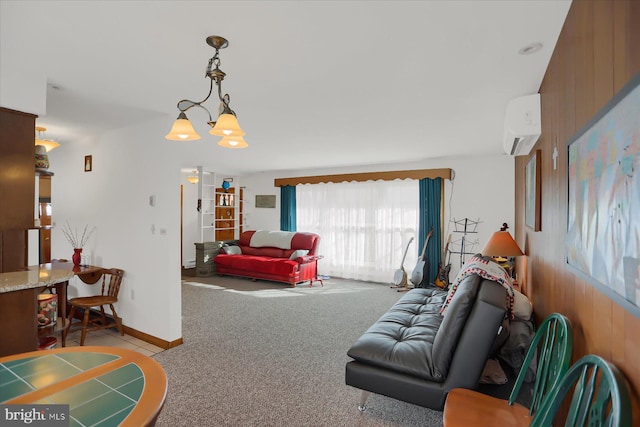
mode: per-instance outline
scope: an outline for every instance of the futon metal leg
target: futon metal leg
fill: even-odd
[[[359,400],[358,409],[359,411],[363,412],[366,410],[366,406],[365,404],[367,399],[371,393],[371,392],[362,390],[364,391],[361,392],[360,402]]]

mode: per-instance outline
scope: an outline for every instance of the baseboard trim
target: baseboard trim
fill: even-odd
[[[127,326],[123,323],[123,329],[126,334],[166,350],[167,349],[173,348],[183,344],[183,339],[181,338],[171,341],[167,341],[135,329]],[[93,318],[101,318],[101,313],[96,309],[90,308],[90,316]],[[74,318],[82,321],[82,316],[81,309],[75,312]],[[105,313],[105,317],[111,321],[113,321],[113,316],[109,313]],[[115,329],[115,324],[113,328]]]
[[[164,349],[168,349],[176,347],[183,344],[183,339],[181,338],[171,341],[167,341],[143,332],[137,330],[133,328],[123,325],[124,332],[127,334],[136,338]]]

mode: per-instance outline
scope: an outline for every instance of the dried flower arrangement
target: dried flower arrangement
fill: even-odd
[[[88,240],[96,229],[95,225],[91,230],[88,231],[88,225],[85,225],[81,235],[78,232],[77,228],[72,230],[68,220],[62,228],[62,231],[67,241],[71,244],[74,249],[82,249]]]

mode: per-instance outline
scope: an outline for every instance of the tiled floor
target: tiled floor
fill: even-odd
[[[147,356],[151,356],[160,352],[164,351],[164,349],[126,334],[122,337],[117,330],[107,329],[89,332],[87,332],[84,345],[110,346],[131,349],[139,352]],[[81,330],[77,330],[70,333],[66,340],[66,347],[79,346]]]

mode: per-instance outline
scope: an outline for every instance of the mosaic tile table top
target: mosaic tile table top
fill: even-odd
[[[140,426],[153,424],[163,406],[166,395],[167,381],[165,372],[156,361],[138,352],[121,348],[90,346],[84,347],[71,347],[26,353],[0,358],[0,404],[69,404],[70,426]]]

